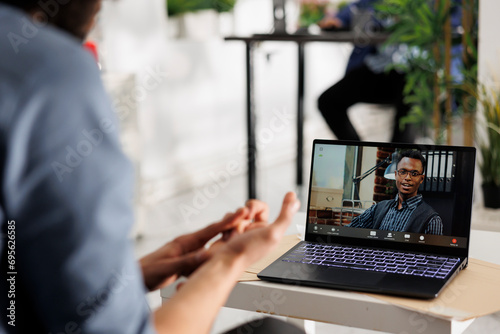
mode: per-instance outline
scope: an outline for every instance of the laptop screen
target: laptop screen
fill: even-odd
[[[464,147],[417,145],[381,143],[315,140],[313,146],[312,166],[310,180],[307,229],[307,235],[333,236],[399,243],[457,248],[468,248],[475,162],[475,149]]]

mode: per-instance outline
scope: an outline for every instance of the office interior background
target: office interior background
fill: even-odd
[[[103,1],[103,9],[91,38],[97,44],[104,81],[111,95],[121,122],[124,147],[133,160],[137,170],[136,224],[133,237],[142,236],[135,243],[138,257],[180,234],[195,230],[221,217],[244,203],[247,195],[246,169],[245,68],[245,43],[236,41],[226,42],[223,36],[271,32],[273,27],[272,0],[237,0],[234,10],[218,15],[211,13],[186,18],[182,23],[177,18],[167,17],[165,0],[121,1]],[[272,217],[277,214],[283,195],[290,190],[299,191],[304,212],[307,201],[306,193],[295,186],[297,66],[297,46],[293,43],[267,42],[260,44],[255,53],[255,75],[258,157],[257,186],[259,198],[269,203]],[[306,47],[305,136],[304,183],[307,189],[311,142],[315,138],[334,138],[316,107],[317,96],[343,76],[352,45],[345,43],[309,43]],[[479,79],[492,82],[500,76],[500,41],[497,37],[500,25],[495,13],[500,12],[500,2],[493,0],[481,0],[479,18]],[[356,105],[350,111],[350,117],[363,140],[386,141],[390,139],[393,110],[373,105]],[[480,191],[475,191],[474,214],[481,214],[480,228],[500,231],[500,213],[496,210],[483,210]],[[248,320],[252,314],[224,309],[214,328],[214,333],[233,324],[233,319]],[[497,314],[495,320],[470,327],[466,333],[489,333],[500,328]],[[288,24],[292,30],[298,13],[298,0],[288,0],[287,5]],[[337,328],[333,325],[320,325],[316,332],[363,333],[370,331]],[[153,308],[160,303],[159,292],[148,296]],[[476,172],[476,184],[480,186],[480,176]],[[292,226],[289,232],[297,232],[298,227]]]

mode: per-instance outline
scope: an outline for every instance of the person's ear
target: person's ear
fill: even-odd
[[[423,184],[423,182],[425,178],[425,174],[422,174],[421,177],[421,181],[420,179],[419,186],[422,182]]]

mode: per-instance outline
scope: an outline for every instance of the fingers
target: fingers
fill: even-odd
[[[240,208],[234,213],[228,213],[220,222],[211,224],[208,226],[196,232],[176,238],[173,242],[182,250],[180,254],[185,254],[201,248],[210,240],[221,232],[227,231],[235,227],[243,221],[248,214],[248,208]]]
[[[228,240],[235,235],[251,230],[268,226],[268,207],[266,203],[256,200],[250,200],[246,203],[249,210],[249,218],[252,219],[252,214],[255,215],[254,223],[247,220],[245,224],[240,224],[239,228],[227,232],[222,240]],[[285,195],[281,212],[275,223],[277,227],[283,225],[283,234],[291,221],[292,218],[300,206],[300,203],[293,192],[290,192]]]
[[[266,222],[254,222],[246,227],[245,232],[255,229],[260,228],[267,227],[270,225]]]
[[[269,218],[269,209],[267,204],[263,202],[258,200],[252,199],[253,200],[249,200],[246,202],[246,206],[249,210],[249,213],[248,218],[258,222],[267,222]]]
[[[272,225],[273,229],[277,229],[280,233],[284,233],[290,224],[294,215],[298,210],[300,206],[300,202],[297,198],[295,193],[290,192],[285,195],[282,206],[281,211],[278,217]]]
[[[163,247],[157,254],[153,254],[153,260],[178,256],[198,250],[204,247],[207,242],[222,232],[224,241],[231,239],[234,235],[241,234],[247,230],[265,226],[268,221],[269,209],[267,204],[258,200],[248,200],[245,207],[239,209],[235,212],[226,214],[220,222],[212,224],[196,232],[179,237]],[[281,211],[279,216],[273,225],[275,225],[274,229],[278,228],[283,234],[300,204],[294,193],[290,192],[285,197]],[[252,220],[255,223],[251,224]]]
[[[230,230],[224,232],[223,236],[223,240],[228,240],[234,236],[243,233],[251,226],[255,224],[255,222],[263,222],[267,223],[268,219],[269,208],[267,204],[261,201],[252,199],[247,201],[245,207],[247,210],[247,214],[244,219],[238,221],[236,225]]]

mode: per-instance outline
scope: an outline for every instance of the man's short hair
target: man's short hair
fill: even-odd
[[[426,164],[426,160],[419,150],[406,150],[399,153],[396,166],[398,166],[400,161],[404,158],[407,157],[405,158],[417,159],[421,161],[423,169],[422,172],[423,173],[425,172]]]
[[[30,10],[36,7],[38,3],[41,0],[0,0],[0,3],[3,3],[26,10]]]
[[[39,0],[0,0],[0,3],[4,3],[16,7],[29,13],[36,14],[41,22],[50,23],[59,28],[66,31],[80,39],[84,39],[92,23],[101,2],[101,0],[68,0],[61,4],[57,1]]]

